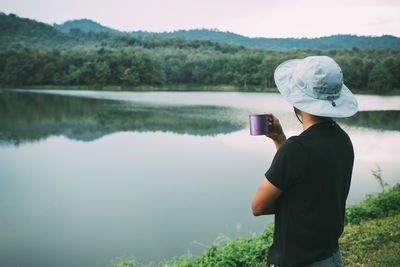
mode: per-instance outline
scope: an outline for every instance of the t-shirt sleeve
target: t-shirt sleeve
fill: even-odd
[[[282,144],[277,152],[274,157],[270,167],[266,173],[265,172],[265,177],[274,185],[283,191],[288,190],[293,183],[295,183],[299,176],[300,177],[305,167],[305,158],[306,156],[304,150],[293,138],[290,138]]]

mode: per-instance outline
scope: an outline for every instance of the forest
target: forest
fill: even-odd
[[[239,90],[248,91],[264,90],[275,87],[273,76],[274,70],[281,62],[293,58],[303,58],[310,55],[327,55],[335,59],[342,68],[345,84],[351,89],[355,89],[359,92],[389,93],[395,89],[400,89],[400,53],[396,50],[385,49],[381,50],[353,49],[331,50],[269,51],[251,48],[226,50],[213,43],[208,46],[193,47],[196,42],[185,40],[180,47],[169,46],[149,48],[140,46],[121,48],[112,48],[108,47],[96,49],[84,48],[76,48],[64,50],[54,49],[25,48],[17,50],[12,50],[0,53],[0,86],[5,87],[32,86],[37,85],[60,85],[64,86],[83,85],[93,86],[100,89],[107,85],[119,86],[120,89],[131,89],[135,87],[146,85],[156,87],[171,85],[230,85]],[[162,38],[153,38],[155,43],[170,42],[174,40]]]
[[[327,55],[336,60],[342,69],[345,83],[352,91],[372,93],[392,93],[400,90],[400,50],[387,48],[377,49],[358,48],[321,50],[312,49],[270,50],[240,46],[235,44],[220,43],[201,39],[192,40],[179,37],[152,36],[138,37],[107,32],[86,32],[79,29],[72,29],[66,34],[49,25],[11,15],[0,15],[0,87],[63,86],[89,86],[94,89],[101,89],[107,86],[122,90],[133,90],[145,86],[152,88],[173,88],[177,86],[204,88],[208,87],[227,86],[233,90],[248,91],[265,91],[275,87],[273,76],[275,68],[283,61],[294,58],[302,58],[313,55]]]

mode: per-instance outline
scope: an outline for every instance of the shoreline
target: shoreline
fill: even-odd
[[[16,87],[4,86],[0,86],[0,89],[24,89],[28,90],[32,89],[37,90],[83,90],[102,91],[141,92],[217,92],[243,92],[266,93],[264,92],[273,93],[279,93],[278,88],[264,88],[253,86],[246,88],[230,85],[208,85],[186,84],[180,84],[176,85],[172,85],[150,86],[151,85],[133,86],[107,85],[103,86],[93,85],[92,86],[86,85],[43,85],[21,86]],[[395,89],[378,93],[373,90],[367,90],[351,89],[352,93],[362,95],[392,96],[396,96],[400,95],[400,89]]]
[[[137,92],[144,91],[142,92],[155,91],[188,92],[207,92],[211,91],[226,92],[274,92],[279,93],[278,88],[268,88],[252,87],[246,88],[230,85],[208,85],[186,84],[179,84],[177,85],[168,85],[152,86],[148,85],[136,86],[105,85],[104,86],[92,85],[93,86],[85,85],[43,85],[21,86],[13,86],[15,87],[7,86],[0,86],[0,89],[16,89],[55,90],[81,90],[104,91],[133,91]]]

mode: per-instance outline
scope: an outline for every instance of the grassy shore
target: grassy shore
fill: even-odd
[[[367,199],[358,204],[346,208],[346,225],[343,233],[339,241],[343,259],[346,266],[400,266],[400,184],[397,184],[387,191],[374,195],[367,195]],[[222,245],[214,245],[210,247],[208,251],[197,257],[191,256],[178,257],[168,262],[160,264],[150,264],[146,266],[183,267],[208,266],[267,266],[266,261],[267,250],[272,243],[273,226],[269,225],[262,234],[256,237],[245,239],[228,240]],[[113,267],[128,267],[141,266],[131,261],[124,261],[111,266]]]

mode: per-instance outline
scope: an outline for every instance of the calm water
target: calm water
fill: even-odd
[[[288,136],[301,133],[301,128],[289,106],[279,94],[269,93],[186,92],[103,92],[81,91],[36,91],[32,92],[16,91],[0,91],[0,266],[105,266],[123,259],[131,259],[140,263],[159,262],[188,253],[199,254],[214,242],[218,236],[225,235],[230,238],[247,237],[261,233],[273,216],[253,217],[250,208],[252,199],[275,153],[273,143],[263,136],[249,136],[247,122],[249,113],[266,111],[275,113],[279,117]],[[352,183],[348,203],[356,203],[363,199],[365,194],[382,190],[370,172],[379,164],[383,170],[383,178],[389,185],[400,181],[399,159],[400,132],[365,128],[343,125],[353,140],[356,158]],[[400,110],[400,97],[357,96],[361,110]]]

